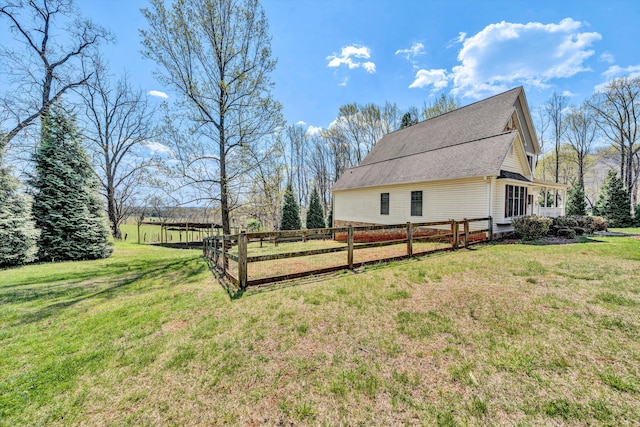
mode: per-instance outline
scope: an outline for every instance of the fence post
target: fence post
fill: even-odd
[[[348,243],[348,267],[349,269],[353,269],[353,252],[354,240],[353,231],[353,227],[350,223],[350,225],[348,225]]]
[[[217,270],[219,267],[219,250],[220,252],[219,245],[219,235],[214,237],[214,264]]]
[[[489,241],[492,241],[493,239],[493,221],[491,216],[489,216],[488,225],[489,230],[488,237],[489,237]]]
[[[456,250],[458,247],[459,233],[459,229],[458,224],[456,220],[452,220],[451,224],[452,236],[452,249]]]
[[[223,274],[227,275],[226,274],[226,272],[228,268],[228,260],[227,255],[228,245],[226,237],[223,233],[222,238],[222,252],[223,258],[222,262]]]
[[[407,254],[410,259],[413,255],[413,250],[412,246],[413,242],[413,229],[412,224],[411,222],[407,222]]]
[[[469,244],[469,223],[468,219],[465,218],[464,221],[464,247],[467,248],[468,248]]]
[[[244,230],[238,235],[238,278],[240,285],[241,289],[246,289],[247,285],[247,245],[248,241],[247,236]]]

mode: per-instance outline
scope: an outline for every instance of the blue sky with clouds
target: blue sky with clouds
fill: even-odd
[[[640,17],[640,0],[577,1],[477,1],[289,0],[266,0],[262,2],[271,27],[273,55],[279,60],[272,77],[275,84],[274,96],[284,105],[284,115],[289,123],[303,122],[310,126],[326,128],[334,119],[340,106],[350,102],[383,104],[387,100],[397,103],[401,108],[418,107],[443,92],[454,94],[460,103],[467,104],[518,85],[524,85],[530,105],[534,108],[547,100],[553,91],[569,95],[573,103],[581,103],[596,87],[611,78],[640,74],[640,50],[637,46]],[[77,0],[82,13],[112,30],[118,40],[118,45],[106,47],[105,52],[114,72],[128,71],[133,81],[152,94],[173,97],[172,91],[156,82],[152,75],[155,64],[141,58],[139,29],[147,24],[138,9],[148,6],[145,0]],[[0,37],[7,37],[6,29],[0,29]]]

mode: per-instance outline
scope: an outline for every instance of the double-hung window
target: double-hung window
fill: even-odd
[[[383,215],[389,215],[389,202],[390,200],[389,193],[381,193],[380,196],[380,214]]]
[[[422,216],[423,198],[423,191],[411,191],[411,216]]]
[[[527,187],[510,185],[506,185],[505,204],[505,217],[509,218],[510,217],[522,216],[526,215],[527,203]]]

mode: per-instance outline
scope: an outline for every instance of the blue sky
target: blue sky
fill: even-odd
[[[467,104],[518,85],[524,85],[532,109],[546,101],[553,91],[569,95],[572,103],[581,103],[599,85],[614,77],[640,75],[640,51],[637,47],[640,16],[640,1],[480,1],[284,0],[263,1],[273,38],[272,50],[279,63],[272,77],[275,84],[274,96],[283,104],[285,119],[290,123],[304,122],[308,126],[325,128],[334,120],[341,105],[352,102],[382,104],[387,100],[395,102],[403,109],[429,102],[442,92],[454,94],[460,103]],[[164,92],[172,99],[171,90],[160,85],[151,75],[156,64],[141,58],[139,29],[147,25],[138,9],[148,6],[144,0],[79,0],[78,5],[84,15],[111,29],[118,39],[118,44],[104,48],[115,73],[127,70],[133,81],[147,91]]]

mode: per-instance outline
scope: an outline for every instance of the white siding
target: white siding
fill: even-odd
[[[528,166],[528,161],[519,136],[514,140],[512,149],[508,153],[502,165],[501,169],[504,170],[518,173],[526,177],[532,178]]]
[[[430,183],[409,184],[339,191],[334,192],[334,216],[336,220],[381,224],[396,224],[409,222],[423,222],[447,220],[451,219],[476,218],[488,216],[488,189],[490,178],[486,181],[482,178],[472,178],[472,179],[441,181]],[[411,216],[411,191],[423,191],[423,216]],[[389,215],[380,215],[380,193],[390,193]],[[482,228],[479,222],[477,228]]]

